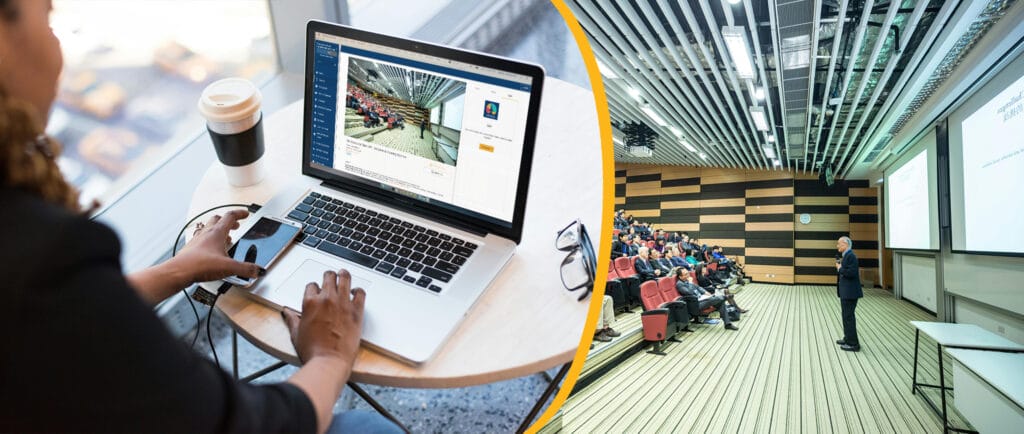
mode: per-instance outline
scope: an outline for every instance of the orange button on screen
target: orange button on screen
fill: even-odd
[[[484,144],[480,144],[479,147],[480,150],[493,153],[494,151],[494,147],[490,145]]]

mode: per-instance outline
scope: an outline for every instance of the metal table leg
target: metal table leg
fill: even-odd
[[[916,379],[918,364],[918,353],[919,341],[920,329],[916,329],[915,336],[914,362],[913,368],[912,381],[912,395],[916,393],[918,382],[917,384]]]
[[[523,433],[530,425],[552,394],[560,388],[561,381],[564,379],[572,363],[570,362],[563,365],[555,376],[550,382],[544,392],[528,414],[517,430],[516,433]]]
[[[351,381],[346,383],[350,388],[379,413],[401,428],[405,433],[409,434],[412,432],[385,408],[375,400],[363,389],[357,384]]]

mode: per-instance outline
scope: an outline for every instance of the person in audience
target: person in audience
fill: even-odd
[[[650,259],[649,261],[653,268],[660,271],[659,277],[662,277],[670,275],[670,271],[673,268],[670,262],[664,259],[661,255],[659,251],[655,250],[650,250]]]
[[[702,288],[694,284],[692,277],[688,271],[682,268],[678,268],[674,271],[676,279],[676,288],[679,293],[684,296],[692,296],[697,298],[698,302],[699,310],[702,311],[708,307],[712,306],[717,309],[721,317],[725,329],[732,330],[738,330],[738,327],[732,324],[725,308],[725,298],[720,296],[716,296],[709,293]]]
[[[626,257],[630,256],[630,247],[628,239],[628,234],[621,232],[618,235],[617,240],[613,242],[612,247],[611,259],[613,260],[620,257]]]
[[[630,256],[635,256],[639,254],[639,248],[644,246],[644,243],[639,235],[635,235],[632,239],[630,246]]]
[[[837,246],[839,257],[836,261],[837,277],[837,295],[840,300],[844,337],[836,342],[842,350],[856,352],[860,350],[859,340],[857,335],[855,311],[859,298],[863,297],[862,286],[859,277],[859,262],[852,249],[853,242],[849,237],[843,236],[838,239]]]
[[[717,280],[713,274],[709,272],[708,268],[701,264],[696,267],[695,274],[697,278],[697,285],[709,292],[715,295],[719,295],[725,298],[727,302],[733,306],[741,313],[746,313],[748,310],[739,307],[735,300],[735,296],[730,291],[723,281]]]
[[[234,276],[255,277],[266,272],[255,264],[235,261],[225,254],[229,233],[247,213],[237,210],[210,218],[176,256],[156,266],[125,275],[120,262],[122,248],[113,229],[89,218],[80,209],[78,192],[64,179],[56,161],[61,147],[44,132],[56,95],[63,61],[60,43],[48,24],[53,2],[42,0],[0,0],[0,211],[0,273],[4,280],[5,313],[0,319],[5,334],[0,369],[0,432],[323,432],[337,429],[349,432],[402,432],[376,413],[349,412],[334,416],[333,408],[351,372],[359,348],[366,292],[350,288],[351,278],[345,270],[324,272],[322,283],[307,284],[301,315],[289,310],[282,314],[302,366],[285,382],[259,385],[236,381],[232,375],[177,340],[153,311],[155,305],[194,283]]]
[[[685,260],[693,267],[702,262],[697,258],[698,252],[696,249],[690,249],[687,253]]]
[[[605,295],[602,302],[601,315],[598,320],[597,327],[595,331],[594,340],[601,342],[610,342],[613,338],[621,336],[620,332],[615,331],[611,326],[615,324],[615,320],[613,304],[614,302],[612,296]]]
[[[634,262],[634,267],[640,278],[641,282],[658,278],[664,276],[660,269],[653,267],[649,260],[650,258],[650,250],[645,246],[643,247],[639,247],[637,256]]]
[[[660,239],[656,239],[656,243],[654,247],[654,249],[661,253],[664,253],[665,247],[666,246],[664,237]]]
[[[691,268],[690,264],[686,262],[684,258],[681,255],[679,249],[677,245],[671,245],[667,250],[666,256],[669,260],[673,267],[683,267],[687,269]]]

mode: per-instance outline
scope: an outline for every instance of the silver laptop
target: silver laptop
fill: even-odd
[[[301,310],[304,287],[309,282],[322,282],[323,271],[345,268],[353,275],[352,287],[361,287],[368,292],[362,342],[409,363],[423,363],[435,354],[513,254],[521,236],[544,74],[542,67],[501,58],[366,32],[348,27],[313,21],[307,27],[304,128],[300,180],[270,200],[259,213],[295,220],[305,226],[298,240],[271,268],[269,274],[251,288],[250,294],[273,306]]]

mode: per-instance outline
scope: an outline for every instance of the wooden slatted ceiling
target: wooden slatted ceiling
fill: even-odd
[[[843,352],[833,343],[841,334],[840,312],[834,286],[750,284],[737,296],[742,306],[753,309],[738,322],[740,332],[725,331],[721,325],[696,326],[696,332],[682,336],[683,342],[669,345],[663,357],[640,352],[569,398],[556,418],[542,432],[685,432],[919,433],[941,433],[941,422],[920,397],[910,394],[914,336],[909,320],[935,321],[933,316],[905,302],[896,300],[886,291],[869,288],[858,306],[858,325],[862,348],[860,353]],[[938,372],[934,341],[922,335],[918,380],[936,384]],[[954,410],[951,419],[956,426],[965,426]],[[952,363],[946,358],[947,377]]]
[[[861,262],[862,276],[873,284],[877,279],[877,189],[869,188],[867,181],[841,181],[831,188],[826,188],[816,178],[782,172],[748,171],[731,169],[619,164],[616,173],[616,208],[623,208],[642,221],[647,221],[667,231],[685,231],[710,245],[722,245],[727,255],[738,256],[745,265],[747,274],[758,282],[832,284],[835,280],[834,265],[824,263],[826,258],[834,261],[836,239],[844,234],[851,237]],[[812,214],[812,224],[799,224],[799,216],[804,213]],[[760,249],[751,254],[748,249]]]

